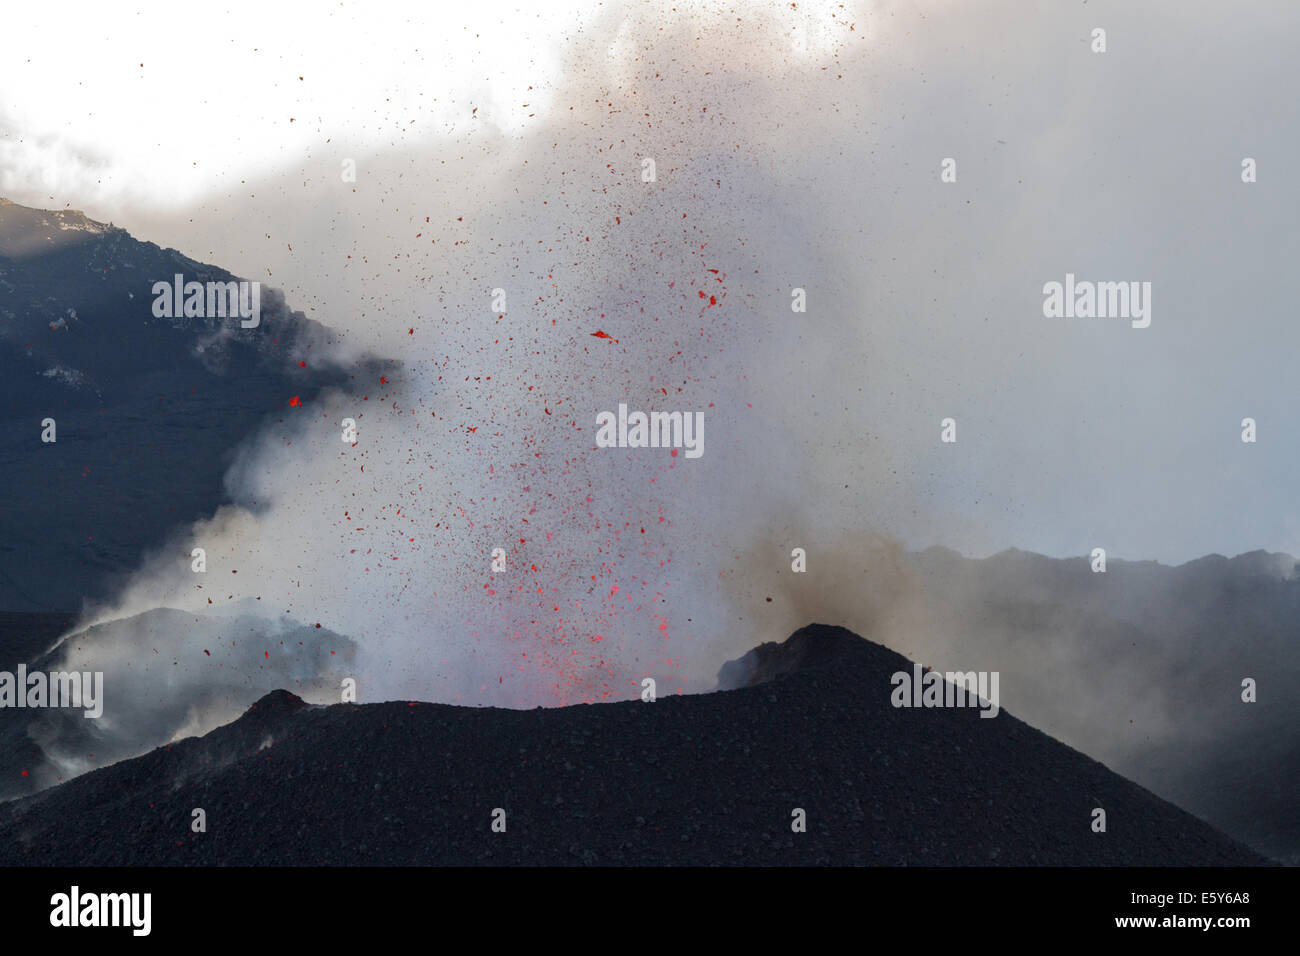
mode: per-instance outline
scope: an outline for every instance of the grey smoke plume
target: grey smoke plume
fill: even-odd
[[[1280,62],[1295,10],[1285,3],[1255,5],[1250,23],[1209,2],[1035,8],[1009,2],[770,7],[612,8],[572,33],[562,74],[522,126],[469,104],[454,129],[357,158],[356,185],[338,180],[348,138],[325,136],[313,155],[170,218],[153,212],[113,218],[170,236],[200,229],[206,248],[240,250],[351,344],[324,362],[371,354],[394,360],[393,373],[270,422],[228,478],[237,501],[142,571],[109,615],[206,606],[185,558],[195,545],[208,549],[211,578],[240,572],[226,593],[355,638],[361,700],[407,697],[517,706],[629,697],[647,675],[665,692],[708,690],[720,661],[814,619],[843,624],[942,666],[962,666],[968,638],[942,624],[951,612],[902,551],[937,543],[984,555],[1012,545],[1064,556],[1104,545],[1115,555],[1180,561],[1209,551],[1300,550],[1289,494],[1294,442],[1239,443],[1236,423],[1252,414],[1277,436],[1290,412],[1288,357],[1295,327],[1272,303],[1288,300],[1289,249],[1296,183],[1280,174],[1241,184],[1240,158],[1257,154],[1265,171],[1297,152],[1286,82],[1260,82],[1254,63]],[[657,451],[595,450],[594,414],[617,405],[706,413],[707,453],[693,462]],[[1043,318],[1041,287],[1065,275],[1154,283],[1152,327]],[[1078,735],[1110,700],[1088,697],[1077,720],[1004,681],[1005,707]],[[1077,652],[1047,638],[1025,660],[1074,660]],[[1144,714],[1154,737],[1178,734],[1155,706]],[[1104,19],[1111,52],[1091,54],[1088,34]],[[791,548],[809,550],[809,574],[790,576]],[[939,421],[956,418],[958,443],[939,443]],[[943,158],[958,160],[957,183],[938,181]],[[357,446],[339,441],[343,418],[357,421]],[[792,289],[807,290],[808,312],[791,312]],[[507,552],[507,573],[489,571],[495,547]],[[644,159],[655,160],[656,182],[641,181]],[[1248,27],[1249,46],[1220,42]]]
[[[296,222],[291,242],[302,262],[350,247],[341,276],[322,272],[323,321],[345,330],[355,350],[313,362],[373,354],[397,359],[389,375],[270,423],[227,480],[242,508],[225,509],[140,573],[111,614],[117,618],[155,606],[203,607],[210,596],[179,556],[205,547],[212,578],[239,571],[225,591],[281,613],[315,619],[358,640],[361,699],[408,696],[525,706],[631,696],[644,676],[656,676],[663,692],[708,689],[730,626],[722,596],[740,526],[755,510],[788,507],[794,460],[817,452],[827,436],[808,432],[802,367],[819,367],[861,342],[865,327],[824,337],[790,311],[792,287],[807,287],[828,315],[859,299],[851,269],[818,245],[818,230],[847,228],[857,214],[832,207],[826,194],[798,195],[805,176],[817,182],[827,158],[807,143],[836,137],[835,113],[806,117],[806,101],[845,86],[823,67],[865,56],[865,45],[847,21],[801,54],[783,54],[791,21],[781,14],[734,21],[711,10],[673,18],[666,29],[651,14],[610,13],[572,47],[564,86],[550,95],[551,113],[521,135],[509,136],[487,123],[460,139],[430,141],[401,154],[358,159],[360,199],[341,183],[261,203],[253,215],[279,231]],[[704,412],[708,438],[703,458],[593,447],[595,414],[624,400],[634,408]],[[655,38],[611,58],[607,44],[619,36]],[[492,549],[506,551],[507,572],[490,572]],[[357,424],[356,446],[340,441],[342,421]],[[656,164],[652,183],[641,178],[647,158]],[[505,309],[492,310],[496,288],[506,295]]]

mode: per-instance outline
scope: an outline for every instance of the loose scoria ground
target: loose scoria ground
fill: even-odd
[[[405,702],[311,707],[283,690],[266,696],[236,722],[0,807],[0,864],[114,865],[545,864],[881,864],[1250,865],[1269,861],[1193,817],[1004,712],[994,719],[979,719],[977,710],[895,709],[889,704],[889,674],[912,667],[904,657],[841,629],[813,625],[779,645],[765,645],[723,669],[723,683],[740,689],[698,695],[522,712]],[[489,822],[497,806],[507,811],[507,832],[493,834]],[[1091,832],[1092,808],[1107,810],[1108,833]],[[191,833],[191,810],[206,810],[208,832]],[[807,811],[807,833],[791,833],[792,809]]]

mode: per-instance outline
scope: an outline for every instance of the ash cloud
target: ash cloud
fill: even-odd
[[[521,706],[631,697],[643,676],[656,676],[663,692],[709,689],[721,639],[732,632],[720,591],[735,526],[760,497],[781,508],[787,443],[800,441],[807,409],[767,357],[785,352],[817,366],[859,333],[824,342],[791,319],[790,289],[806,285],[832,302],[848,271],[822,255],[812,234],[824,221],[781,208],[815,172],[784,159],[795,138],[836,136],[833,118],[804,116],[807,96],[836,89],[826,65],[866,55],[847,23],[827,23],[804,54],[788,53],[787,17],[752,17],[737,23],[708,10],[659,22],[611,13],[572,45],[565,77],[536,126],[508,135],[486,115],[477,132],[392,155],[358,159],[358,195],[342,184],[276,197],[282,183],[263,183],[253,221],[300,223],[290,242],[302,262],[322,255],[325,236],[342,275],[320,275],[331,305],[314,316],[340,330],[353,354],[393,358],[392,370],[350,393],[334,392],[270,421],[233,467],[226,482],[241,507],[224,510],[139,573],[111,615],[255,596],[275,612],[321,620],[359,642],[358,679],[363,700],[407,696]],[[635,408],[704,412],[709,441],[702,459],[675,458],[667,451],[594,449],[595,414],[624,400]],[[210,570],[201,583],[179,557],[204,546]],[[493,547],[507,552],[507,573],[489,571]],[[774,460],[756,475],[751,454],[771,449]],[[340,441],[342,421],[357,424],[356,447]],[[646,157],[656,162],[655,182],[640,178]],[[495,288],[507,294],[504,311],[490,310]],[[609,43],[622,36],[624,53],[608,56]]]
[[[720,661],[813,620],[848,626],[938,666],[1019,672],[1002,687],[1006,708],[1120,762],[1147,745],[1112,735],[1113,696],[1087,693],[1065,714],[1051,682],[1113,677],[1083,654],[1086,628],[1048,616],[1039,643],[999,633],[994,611],[979,639],[906,551],[937,543],[983,555],[1014,545],[1059,555],[1089,552],[1180,561],[1208,551],[1300,550],[1288,492],[1294,443],[1261,442],[1243,462],[1235,425],[1245,413],[1276,424],[1290,412],[1285,348],[1296,333],[1272,303],[1286,301],[1290,223],[1266,210],[1294,207],[1296,185],[1279,177],[1246,188],[1235,175],[1241,155],[1293,156],[1295,126],[1243,119],[1291,115],[1285,84],[1268,82],[1250,64],[1281,61],[1295,12],[1279,2],[1252,10],[1250,55],[1216,42],[1241,27],[1233,13],[1207,3],[1024,10],[1023,4],[854,4],[811,7],[610,8],[565,39],[561,77],[539,84],[535,106],[465,105],[452,130],[356,158],[357,183],[339,181],[347,138],[176,215],[137,213],[166,235],[199,229],[203,244],[259,262],[313,318],[339,330],[347,345],[308,361],[392,360],[391,373],[272,418],[227,479],[238,501],[141,571],[112,615],[243,598],[355,638],[360,696],[520,706],[632,697],[642,676],[656,676],[662,693],[708,690]],[[617,405],[705,412],[709,451],[699,460],[593,447],[595,413]],[[1156,307],[1150,329],[1042,317],[1040,288],[1069,270],[1088,278],[1153,281]],[[1179,726],[1159,693],[1134,711],[1152,740],[1177,740]],[[184,558],[193,545],[209,549],[211,578],[240,584],[199,591]],[[1086,40],[1102,18],[1113,52],[1095,57]],[[808,548],[810,574],[791,576],[789,550]],[[958,443],[939,443],[939,420],[957,418]],[[958,183],[939,183],[940,161],[958,159]],[[342,419],[357,421],[357,446],[339,441]],[[790,312],[794,287],[808,290],[808,313]],[[508,572],[490,573],[493,547],[507,551]],[[644,158],[656,160],[656,183],[640,181]],[[1166,69],[1189,48],[1204,60]],[[1148,648],[1124,650],[1140,673]]]

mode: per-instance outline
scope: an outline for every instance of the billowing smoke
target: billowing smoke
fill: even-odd
[[[300,262],[329,259],[317,318],[345,332],[347,348],[303,357],[321,365],[375,355],[392,362],[372,380],[274,415],[226,478],[236,503],[181,536],[142,569],[113,608],[96,609],[91,620],[122,620],[154,607],[199,613],[238,601],[276,621],[317,622],[358,642],[355,676],[361,700],[408,697],[524,707],[632,697],[649,675],[664,693],[707,690],[724,655],[741,652],[754,636],[737,627],[725,596],[731,582],[754,571],[742,553],[758,515],[789,513],[792,487],[817,495],[831,475],[798,475],[798,460],[822,454],[828,435],[809,428],[808,416],[839,411],[808,389],[833,362],[856,368],[870,324],[853,319],[864,292],[849,248],[832,255],[819,234],[852,229],[857,213],[834,205],[830,145],[844,132],[836,109],[807,112],[809,101],[835,99],[844,117],[862,113],[866,91],[843,83],[843,73],[867,59],[866,16],[704,12],[668,17],[650,11],[607,13],[570,46],[561,85],[547,92],[545,113],[516,133],[471,114],[465,134],[433,139],[394,154],[357,158],[357,184],[340,181],[260,204],[255,214],[287,238]],[[595,448],[595,416],[622,405],[632,410],[703,413],[703,450]],[[795,289],[813,298],[812,318],[791,308]],[[194,549],[204,549],[206,572],[192,570]]]
[[[89,707],[10,711],[3,731],[7,751],[12,759],[34,743],[40,758],[31,773],[37,786],[46,786],[180,738],[200,734],[238,717],[251,703],[273,689],[284,687],[309,700],[337,700],[340,678],[352,668],[355,647],[350,639],[315,626],[265,616],[253,601],[198,614],[167,608],[153,609],[130,618],[99,623],[68,637],[62,645],[28,665],[29,672],[78,671],[84,687],[95,687],[101,712],[87,717]],[[6,781],[4,797],[21,792],[16,781]]]
[[[813,620],[845,625],[937,665],[994,668],[963,657],[962,617],[903,551],[936,543],[984,554],[1015,545],[1054,554],[1085,554],[1101,543],[1114,555],[1183,560],[1208,551],[1300,550],[1287,506],[1285,442],[1253,448],[1250,469],[1206,448],[1232,445],[1243,408],[1276,422],[1290,413],[1284,353],[1265,344],[1294,333],[1270,303],[1281,298],[1290,221],[1245,216],[1235,164],[1251,149],[1292,156],[1291,131],[1241,131],[1238,103],[1269,109],[1282,90],[1256,88],[1240,71],[1204,69],[1215,90],[1180,112],[1187,76],[1161,68],[1171,51],[1226,32],[1213,5],[1162,4],[1177,29],[1123,9],[1106,11],[1114,52],[1092,55],[1093,7],[1025,12],[1023,3],[611,6],[565,35],[560,69],[512,103],[464,98],[433,133],[398,108],[374,103],[375,118],[394,132],[382,151],[325,118],[311,155],[181,210],[115,216],[138,233],[180,237],[199,229],[209,249],[240,251],[247,275],[283,283],[294,306],[341,332],[347,345],[301,356],[313,365],[389,362],[372,380],[272,414],[227,477],[236,504],[187,531],[138,573],[115,607],[94,610],[88,621],[120,620],[164,606],[201,616],[226,604],[348,636],[361,701],[404,697],[523,707],[633,697],[649,675],[665,693],[709,690],[720,662]],[[1151,328],[1043,319],[1041,287],[1067,273],[1154,283]],[[629,410],[704,412],[704,455],[594,447],[597,413]],[[1004,682],[1004,706],[1052,717],[1053,692],[1018,690]],[[1138,715],[1157,738],[1177,733],[1155,703]],[[1037,659],[1081,660],[1075,639]],[[492,38],[467,39],[491,71]],[[1228,508],[1187,518],[1201,500],[1232,501]],[[1252,315],[1248,339],[1219,317]],[[958,441],[940,443],[940,420],[953,417]],[[1063,733],[1078,734],[1088,721],[1057,715]],[[1104,712],[1115,700],[1097,694],[1079,706]],[[808,573],[791,572],[795,548],[807,551]],[[938,178],[947,157],[957,159],[955,184]],[[207,572],[191,571],[192,549],[206,550]],[[1160,243],[1134,224],[1159,224]],[[1250,274],[1252,286],[1212,277]]]

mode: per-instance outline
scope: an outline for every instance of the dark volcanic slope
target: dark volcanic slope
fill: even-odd
[[[69,613],[31,613],[0,611],[0,670],[13,671],[19,663],[34,661],[54,645],[58,639],[76,624],[77,615]]]
[[[0,198],[0,425],[9,439],[0,445],[0,472],[6,480],[0,514],[0,610],[48,612],[80,608],[84,598],[104,599],[114,593],[114,577],[131,569],[174,528],[210,514],[230,499],[222,482],[238,444],[269,419],[292,412],[287,403],[296,394],[306,403],[326,386],[349,383],[343,371],[317,368],[313,359],[331,335],[323,326],[289,309],[280,291],[263,287],[260,326],[244,330],[235,319],[154,317],[152,283],[179,275],[200,282],[234,280],[225,270],[198,262],[70,210],[54,212],[30,209]],[[42,443],[42,422],[49,417],[57,423],[57,442]]]
[[[905,658],[843,630],[814,625],[790,638],[785,659],[772,644],[761,651],[771,682],[715,694],[532,711],[395,703],[312,708],[278,690],[231,725],[0,807],[0,864],[818,864],[1260,864],[1268,861],[1184,812],[1006,714],[982,720],[975,709],[894,709],[890,704],[890,673],[912,668]],[[1108,833],[1091,832],[1091,810],[1107,809]],[[791,833],[792,809],[807,810],[807,833]],[[190,832],[192,809],[206,810],[207,833]],[[507,832],[491,832],[492,811],[507,810]]]
[[[961,661],[1002,674],[1002,689],[1021,717],[1276,859],[1300,866],[1300,693],[1300,567],[1292,555],[1257,551],[1230,558],[1213,554],[1176,567],[1112,559],[1105,574],[1092,574],[1087,558],[1058,559],[1012,550],[977,561],[936,547],[911,557],[931,616],[908,649],[921,659],[944,669]],[[1241,701],[1241,680],[1247,676],[1259,681],[1258,701]]]
[[[87,719],[80,708],[0,708],[0,801],[31,794],[91,768],[104,767],[145,753],[176,738],[183,729],[193,733],[195,714],[206,714],[204,728],[236,717],[253,701],[276,688],[310,695],[338,687],[341,677],[351,670],[355,645],[347,636],[284,616],[273,624],[259,615],[243,613],[255,600],[213,614],[159,608],[74,631],[56,645],[51,632],[58,616],[0,614],[0,647],[8,651],[5,640],[25,644],[32,652],[22,658],[31,673],[72,669],[83,672],[101,671],[109,702],[103,719]],[[32,632],[12,636],[6,626],[11,621],[44,624],[46,641],[37,647]]]

